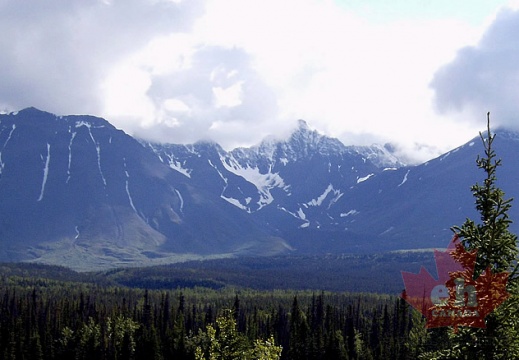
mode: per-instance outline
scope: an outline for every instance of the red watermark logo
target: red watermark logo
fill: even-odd
[[[402,297],[413,307],[424,315],[427,321],[426,327],[430,328],[446,326],[453,326],[456,331],[459,325],[480,328],[485,328],[485,317],[506,300],[511,295],[505,290],[509,274],[508,272],[494,273],[488,268],[474,280],[474,268],[478,251],[467,252],[456,234],[445,252],[435,250],[434,254],[438,276],[437,280],[422,266],[418,274],[401,271],[405,287]]]

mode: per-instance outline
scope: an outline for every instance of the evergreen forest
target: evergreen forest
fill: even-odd
[[[201,287],[153,290],[102,283],[63,268],[38,265],[11,265],[2,266],[3,274],[0,280],[0,358],[5,359],[194,359],[202,358],[269,359],[401,359],[410,358],[413,348],[408,339],[413,326],[413,313],[407,304],[397,296],[382,294],[331,292],[305,290],[261,290],[227,287],[218,290]],[[220,357],[214,357],[215,351],[221,351]]]

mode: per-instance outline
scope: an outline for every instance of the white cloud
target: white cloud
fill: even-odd
[[[502,125],[513,128],[519,129],[519,64],[517,60],[519,56],[519,40],[517,36],[519,29],[519,10],[506,9],[500,12],[477,45],[465,47],[458,52],[454,60],[441,68],[435,75],[431,85],[435,92],[435,103],[439,111],[444,114],[457,113],[457,119],[468,122],[475,122],[483,127],[486,123],[486,112],[491,111],[494,126]]]
[[[226,88],[221,87],[217,86],[212,88],[216,108],[225,107],[234,107],[240,105],[242,102],[241,98],[242,94],[242,89],[243,81],[240,81]]]
[[[195,0],[176,4],[170,1],[129,0],[122,2],[93,1],[83,2],[64,0],[49,1],[29,0],[23,2],[5,0],[0,3],[0,49],[0,77],[2,81],[0,88],[0,103],[9,109],[33,106],[60,113],[89,113],[99,115],[105,101],[100,90],[114,64],[140,49],[156,36],[174,31],[188,31],[193,20],[203,11],[201,1]]]
[[[435,1],[434,16],[428,18],[423,6],[411,6],[406,2],[392,3],[390,14],[383,2],[372,0],[361,4],[328,0],[191,0],[187,1],[145,0],[76,2],[65,0],[49,2],[4,0],[0,5],[0,30],[6,36],[0,37],[0,109],[33,106],[63,114],[86,113],[103,116],[129,133],[161,141],[183,143],[212,138],[226,148],[256,143],[269,134],[279,135],[294,127],[298,118],[305,119],[315,128],[350,144],[392,141],[421,161],[448,150],[473,136],[475,125],[468,121],[452,122],[452,116],[438,116],[431,104],[435,95],[440,110],[479,108],[472,105],[481,102],[468,86],[448,83],[454,69],[462,70],[455,78],[467,83],[478,59],[487,64],[481,52],[490,40],[483,39],[477,46],[457,54],[459,48],[476,44],[488,22],[482,16],[499,5],[497,0],[478,5],[471,1],[459,1],[454,8],[449,0]],[[483,86],[500,94],[507,88],[510,95],[492,98],[516,102],[513,77],[507,78],[514,65],[500,59],[503,66],[490,74],[503,77],[502,87]],[[501,28],[508,45],[516,31],[501,15],[487,33],[486,38],[498,39],[496,29]],[[440,66],[451,62],[435,76],[434,89],[429,87],[433,75]],[[456,87],[457,93],[449,99],[449,91]],[[463,61],[469,61],[472,66],[462,67]]]

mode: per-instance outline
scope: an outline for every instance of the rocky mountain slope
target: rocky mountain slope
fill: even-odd
[[[405,166],[391,152],[389,147],[375,145],[370,147],[349,146],[313,131],[302,120],[289,138],[281,140],[267,139],[257,146],[226,151],[216,143],[202,142],[190,145],[156,144],[134,138],[115,128],[105,120],[89,116],[59,116],[31,108],[0,117],[0,261],[38,261],[68,266],[77,269],[103,268],[128,265],[158,264],[198,258],[291,253],[366,252],[437,247],[445,246],[451,235],[449,227],[475,215],[469,186],[482,178],[473,161],[484,150],[478,138],[438,158],[417,166]],[[499,181],[509,198],[515,195],[519,178],[519,134],[501,130],[495,143],[498,156],[503,159],[503,166],[498,173]]]

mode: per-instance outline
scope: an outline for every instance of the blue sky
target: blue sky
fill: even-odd
[[[412,162],[426,161],[469,140],[485,127],[487,110],[493,114],[493,124],[518,128],[519,43],[515,39],[519,29],[519,12],[513,2],[490,0],[394,0],[168,0],[38,1],[0,0],[0,110],[11,112],[31,105],[58,114],[90,114],[104,117],[118,127],[133,135],[170,143],[191,143],[198,140],[215,140],[227,149],[256,144],[268,135],[285,137],[302,118],[313,128],[348,144],[362,145],[391,142]]]

